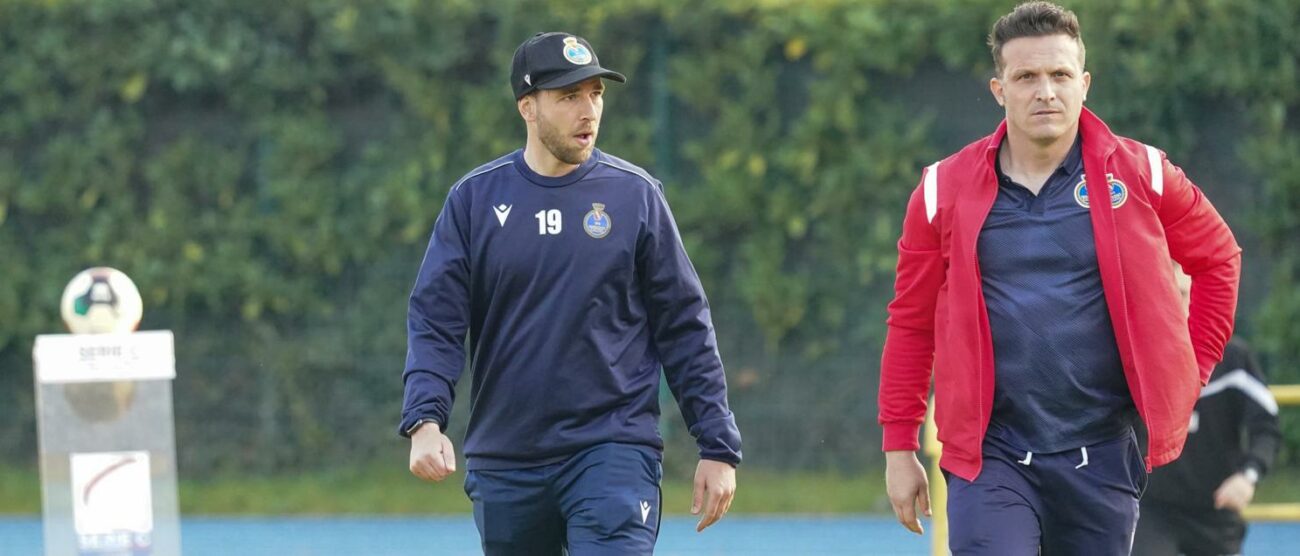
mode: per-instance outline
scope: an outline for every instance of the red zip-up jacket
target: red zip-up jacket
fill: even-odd
[[[1156,148],[1113,134],[1103,122],[1085,107],[1080,122],[1086,189],[1101,280],[1129,390],[1148,432],[1147,470],[1175,460],[1182,450],[1193,405],[1232,333],[1240,271],[1240,249],[1227,225],[1200,190]],[[894,298],[889,306],[888,331],[882,359],[879,398],[884,450],[916,450],[933,371],[935,418],[942,447],[941,468],[973,482],[982,468],[981,449],[992,411],[995,379],[994,355],[977,254],[977,239],[998,192],[995,161],[1007,128],[1004,121],[995,132],[926,169],[908,204],[901,237]],[[1192,277],[1191,307],[1185,314],[1172,274],[1170,256]],[[1091,185],[1108,182],[1110,203],[1102,190]]]

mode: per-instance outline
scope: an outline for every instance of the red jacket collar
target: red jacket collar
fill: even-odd
[[[1118,146],[1118,139],[1106,124],[1097,116],[1084,106],[1080,115],[1080,131],[1083,137],[1083,152],[1085,159],[1100,155],[1103,160],[1110,155]],[[988,163],[994,165],[998,150],[1007,133],[1007,123],[1005,118],[992,135],[988,136],[985,146],[985,156]]]

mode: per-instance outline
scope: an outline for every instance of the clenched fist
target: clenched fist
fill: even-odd
[[[422,479],[430,481],[441,481],[456,471],[456,459],[453,445],[450,439],[441,432],[440,425],[434,422],[425,422],[411,434],[411,448],[409,468],[412,474]]]

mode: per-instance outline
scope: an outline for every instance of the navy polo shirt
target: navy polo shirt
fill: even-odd
[[[997,165],[998,193],[978,239],[979,266],[992,336],[995,367],[994,407],[988,434],[1027,451],[1046,453],[1077,449],[1129,433],[1136,413],[1126,381],[1102,287],[1089,212],[1075,196],[1084,173],[1079,139],[1037,195],[1007,177]]]

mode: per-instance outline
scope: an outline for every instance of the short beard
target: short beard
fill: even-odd
[[[594,147],[595,131],[593,126],[592,135],[593,140],[590,146],[584,148],[571,145],[566,141],[567,137],[540,115],[537,121],[540,140],[550,153],[557,159],[566,164],[573,165],[579,165],[586,161],[590,156]]]

